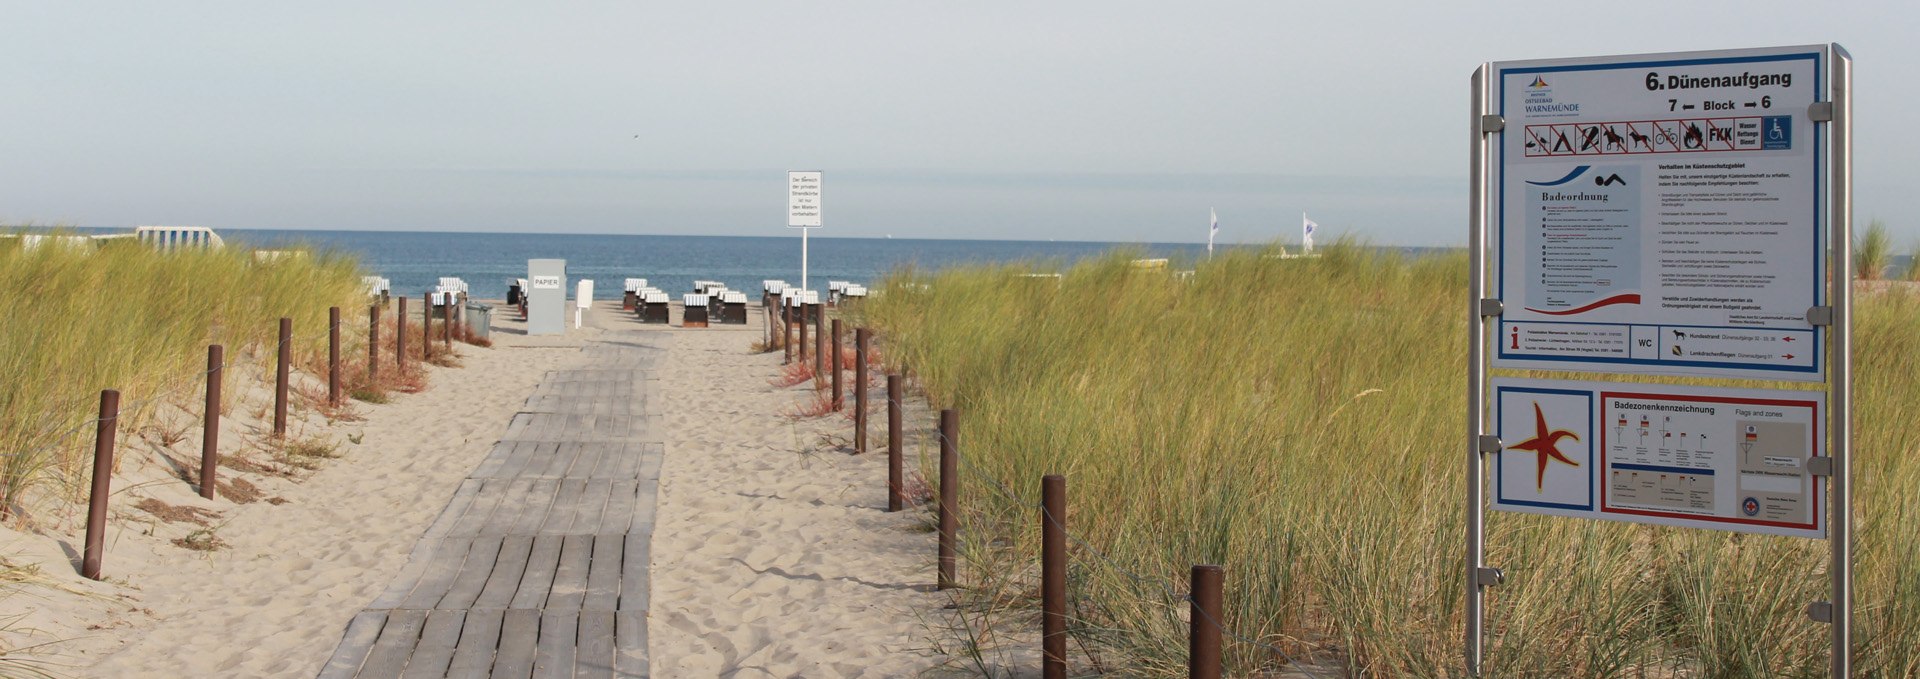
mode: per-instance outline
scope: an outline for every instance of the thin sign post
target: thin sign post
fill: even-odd
[[[1469,675],[1482,673],[1485,589],[1505,579],[1484,563],[1485,509],[1702,528],[1830,540],[1830,600],[1809,603],[1808,616],[1831,625],[1831,676],[1850,675],[1852,577],[1850,473],[1851,423],[1851,57],[1837,45],[1487,63],[1473,75],[1470,234],[1467,553],[1464,660]],[[1487,377],[1490,367],[1826,382],[1826,393],[1781,388],[1715,389],[1690,385]]]
[[[808,231],[822,226],[821,198],[822,188],[822,171],[789,171],[788,227],[802,229],[802,264],[800,288],[803,292],[809,289],[808,268]]]

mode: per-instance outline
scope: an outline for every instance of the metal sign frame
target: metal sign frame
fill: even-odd
[[[1852,56],[1835,42],[1803,49],[1818,53],[1815,70],[1823,79],[1814,103],[1804,113],[1825,155],[1817,153],[1815,163],[1823,163],[1825,184],[1815,228],[1825,234],[1825,300],[1809,311],[1808,319],[1824,341],[1825,353],[1815,352],[1816,361],[1825,358],[1827,463],[1826,504],[1827,536],[1831,551],[1829,600],[1811,602],[1806,611],[1813,620],[1831,625],[1830,673],[1843,678],[1851,672],[1852,564],[1851,454],[1852,258]],[[1487,566],[1485,532],[1489,463],[1505,446],[1489,429],[1489,350],[1504,309],[1503,301],[1490,296],[1489,242],[1489,227],[1499,210],[1494,201],[1492,172],[1506,138],[1506,123],[1493,99],[1502,63],[1483,62],[1471,77],[1469,230],[1470,266],[1468,324],[1467,475],[1463,660],[1468,675],[1480,676],[1485,647],[1486,590],[1505,581],[1503,571]],[[1631,63],[1735,57],[1757,50],[1624,56],[1604,58]],[[1772,375],[1775,380],[1808,379],[1803,375]],[[1670,371],[1634,370],[1641,374],[1674,374]]]

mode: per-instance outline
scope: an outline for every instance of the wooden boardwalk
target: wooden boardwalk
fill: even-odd
[[[645,346],[648,334],[622,335],[628,341],[588,345],[580,368],[549,372],[508,425],[505,435],[457,491],[386,592],[351,621],[338,648],[319,676],[323,679],[445,677],[646,677],[650,548],[658,477],[664,451],[649,400],[657,397],[649,375],[662,350]]]

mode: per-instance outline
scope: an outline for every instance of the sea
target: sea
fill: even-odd
[[[570,281],[593,279],[595,298],[619,298],[626,278],[645,278],[650,285],[672,294],[691,292],[694,280],[713,280],[755,296],[767,279],[801,285],[801,244],[799,236],[779,237],[471,233],[437,232],[221,229],[219,233],[228,244],[259,248],[307,246],[353,254],[370,274],[388,277],[395,295],[416,296],[433,288],[441,277],[461,277],[475,298],[504,299],[509,279],[527,277],[527,259],[564,259]],[[873,238],[809,238],[808,289],[826,290],[830,280],[869,284],[900,267],[935,269],[954,265],[1039,260],[1049,267],[1061,267],[1123,247],[1147,257],[1167,257],[1178,267],[1206,257],[1205,244],[899,239]]]

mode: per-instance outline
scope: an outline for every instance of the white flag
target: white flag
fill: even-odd
[[[1306,252],[1311,253],[1313,246],[1313,235],[1318,225],[1313,221],[1303,212],[1303,247]]]
[[[1211,220],[1208,241],[1208,248],[1209,258],[1213,253],[1214,240],[1218,233],[1219,229],[1219,225],[1216,211],[1210,207],[1210,214]]]

